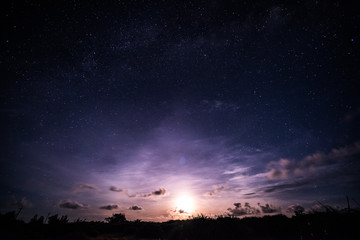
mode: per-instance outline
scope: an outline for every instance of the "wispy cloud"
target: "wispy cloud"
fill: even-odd
[[[248,193],[242,195],[249,196],[257,194],[253,192],[251,192],[253,193]]]
[[[128,196],[130,197],[145,197],[158,196],[165,195],[166,193],[166,189],[164,188],[160,188],[160,189],[150,192],[152,193],[142,194],[134,194]]]
[[[76,193],[91,191],[99,191],[98,187],[95,187],[97,186],[90,184],[88,184],[84,183],[86,184],[81,184],[75,188],[74,188],[73,192]]]
[[[205,196],[214,196],[218,194],[226,189],[226,186],[222,185],[215,185],[214,187],[213,185],[213,190],[205,193]]]
[[[267,187],[264,188],[264,192],[266,193],[270,193],[285,190],[290,190],[295,189],[308,184],[312,182],[311,181],[307,179],[308,180],[297,181],[289,183],[285,183],[281,184],[271,185]]]
[[[237,168],[232,168],[234,169],[224,171],[223,174],[229,174],[227,175],[233,174],[244,173],[248,171],[249,171],[250,167],[235,167]]]

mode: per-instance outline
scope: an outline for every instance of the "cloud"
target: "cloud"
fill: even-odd
[[[24,197],[20,199],[22,200],[18,200],[14,197],[12,197],[11,205],[14,206],[18,207],[19,208],[27,208],[32,207],[32,204]]]
[[[88,184],[82,184],[81,187],[82,189],[97,190],[99,189],[96,187],[96,186]]]
[[[150,192],[152,193],[142,194],[134,194],[128,196],[130,197],[147,197],[156,196],[165,195],[166,193],[166,189],[164,188],[160,188],[160,189]]]
[[[321,152],[318,152],[311,155],[305,157],[303,160],[298,163],[295,170],[299,169],[300,170],[304,170],[309,169],[307,170],[312,170],[317,167],[325,164],[327,159],[327,155]]]
[[[76,201],[70,200],[60,200],[58,206],[61,208],[66,208],[75,210],[80,209],[86,208],[84,207],[86,206]]]
[[[125,190],[121,189],[118,189],[118,188],[114,186],[110,186],[109,190],[115,192],[122,192]]]
[[[132,210],[137,211],[142,210],[142,207],[134,205],[130,207],[129,206],[129,210]]]
[[[88,184],[80,184],[80,185],[72,191],[75,193],[76,193],[88,191],[96,191],[100,190],[94,185]]]
[[[268,164],[268,168],[272,168],[271,169],[267,174],[268,178],[271,179],[287,178],[293,169],[295,165],[294,161],[292,161],[288,159],[283,159],[283,158],[278,161],[273,161]]]
[[[161,188],[158,190],[156,190],[151,193],[153,195],[164,195],[166,193],[166,189],[165,188]]]
[[[257,194],[254,192],[249,193],[244,194],[242,195],[249,196]]]
[[[267,187],[265,188],[264,192],[269,193],[281,190],[286,190],[295,188],[306,185],[307,184],[311,182],[310,180],[302,181],[291,183],[278,184],[278,185]]]
[[[360,142],[357,142],[352,145],[344,146],[346,147],[336,148],[332,149],[330,153],[329,154],[329,158],[339,161],[341,161],[345,158],[349,156],[355,155],[360,153]]]
[[[280,209],[275,207],[272,205],[269,204],[261,205],[259,202],[258,205],[260,208],[263,214],[264,212],[264,214],[275,213],[280,212]]]
[[[354,144],[332,149],[329,153],[317,152],[313,154],[309,155],[305,157],[301,160],[297,162],[293,160],[285,159],[281,159],[278,161],[271,161],[267,166],[268,169],[267,174],[267,178],[271,180],[282,179],[286,179],[292,176],[298,176],[315,172],[317,170],[321,167],[330,165],[345,161],[349,158],[360,153],[360,142],[355,142]]]
[[[227,170],[223,172],[223,174],[230,175],[238,173],[244,173],[248,171],[249,171],[250,167],[237,167],[231,170]]]
[[[178,214],[187,214],[189,213],[185,211],[185,210],[177,208],[173,209],[175,210],[170,210],[170,215],[174,214],[178,216]]]
[[[205,196],[212,196],[216,195],[222,191],[226,189],[226,186],[222,185],[215,185],[214,187],[213,185],[213,190],[205,193]]]
[[[235,208],[230,208],[226,209],[231,213],[228,215],[233,216],[238,216],[251,215],[255,215],[260,214],[260,210],[256,208],[251,206],[248,202],[245,202],[245,203],[242,207],[241,203],[234,203]]]
[[[275,168],[271,169],[267,174],[267,177],[272,180],[272,179],[287,178],[289,174],[289,171],[287,170],[282,170],[284,169],[278,170],[280,169],[273,169]]]
[[[119,206],[115,204],[113,205],[109,205],[101,206],[100,209],[111,210],[119,208],[117,207]]]

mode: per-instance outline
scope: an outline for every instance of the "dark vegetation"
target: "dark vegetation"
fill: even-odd
[[[17,214],[14,212],[10,212],[0,215],[0,223],[2,227],[2,239],[95,239],[99,240],[110,239],[217,239],[260,239],[258,240],[287,239],[360,239],[360,232],[358,228],[360,221],[360,211],[335,211],[331,208],[324,212],[313,212],[305,214],[301,212],[290,218],[283,215],[278,215],[259,217],[249,217],[241,219],[235,217],[225,216],[220,216],[216,218],[210,218],[203,215],[197,216],[187,220],[173,220],[161,223],[134,221],[127,221],[124,214],[114,214],[110,217],[106,218],[106,222],[90,222],[79,219],[73,222],[69,222],[67,216],[52,215],[45,217],[36,215],[27,223],[17,219]]]

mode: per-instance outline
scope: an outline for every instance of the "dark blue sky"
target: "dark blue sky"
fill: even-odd
[[[309,209],[319,200],[332,205],[344,204],[346,195],[359,199],[360,107],[358,102],[359,80],[360,27],[359,4],[336,1],[305,1],[288,3],[283,1],[182,1],[177,3],[164,1],[60,1],[56,3],[8,1],[1,14],[2,30],[0,60],[2,78],[0,94],[1,128],[1,193],[1,212],[24,205],[24,217],[37,213],[57,212],[92,219],[102,219],[114,212],[125,212],[129,217],[160,221],[198,213],[243,215],[279,212],[285,213],[288,206],[301,205]],[[193,206],[182,212],[179,199],[190,199]]]

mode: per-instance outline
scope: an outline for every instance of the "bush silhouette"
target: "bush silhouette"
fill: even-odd
[[[38,217],[38,215],[36,214],[33,216],[34,217],[30,219],[29,224],[36,225],[40,225],[44,224],[44,217],[42,216]]]
[[[116,223],[120,223],[128,221],[126,219],[125,214],[119,213],[118,214],[114,214],[110,217],[104,219],[109,223],[113,224]]]
[[[48,224],[51,225],[65,224],[69,222],[67,215],[66,215],[59,217],[58,214],[54,214],[56,215],[49,216],[48,220]]]
[[[0,218],[3,228],[5,239],[85,239],[160,239],[179,240],[186,239],[190,240],[233,239],[240,239],[245,240],[256,239],[269,240],[280,239],[278,240],[297,239],[310,240],[317,239],[326,239],[330,240],[334,239],[360,239],[360,233],[353,224],[360,221],[360,211],[355,211],[313,212],[308,212],[288,217],[284,215],[271,215],[260,217],[249,217],[239,218],[225,215],[214,218],[203,215],[199,215],[186,220],[173,220],[161,223],[136,221],[127,221],[125,215],[121,213],[114,214],[105,220],[109,223],[80,220],[69,223],[66,215],[61,217],[57,214],[50,216],[48,220],[48,224],[44,224],[44,217],[36,215],[26,224],[20,220],[16,220],[16,212],[11,212],[4,214],[0,214]]]

